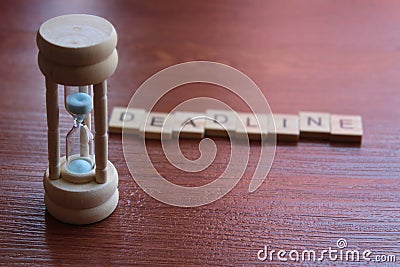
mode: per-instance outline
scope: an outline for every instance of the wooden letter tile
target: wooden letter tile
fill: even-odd
[[[204,129],[205,123],[204,114],[200,113],[190,112],[175,112],[174,117],[173,136],[175,137],[184,138],[200,139],[204,137],[205,127]]]
[[[214,120],[207,119],[205,125],[205,132],[207,136],[218,136],[227,137],[229,132],[229,134],[233,134],[235,133],[236,123],[236,116],[232,111],[224,110],[207,110],[206,115]],[[225,129],[220,125],[221,123],[225,128]],[[215,122],[218,121],[219,123]]]
[[[144,109],[136,109],[134,108],[128,109],[121,107],[114,107],[109,121],[109,133],[122,133],[123,123],[125,128],[129,133],[135,134],[139,134],[140,127],[143,123],[143,120],[145,116],[146,112]]]
[[[273,116],[274,118],[276,130],[277,140],[279,142],[297,142],[299,138],[300,133],[299,126],[299,119],[297,115],[281,114],[274,114]],[[271,131],[273,131],[272,128]]]
[[[330,113],[304,112],[299,112],[300,128],[300,137],[306,139],[329,140],[330,136]]]
[[[331,141],[336,142],[350,142],[361,143],[362,139],[363,132],[362,125],[362,120],[361,116],[339,115],[335,115],[331,114]]]
[[[260,140],[266,138],[268,131],[268,118],[267,114],[258,114],[256,115],[252,113],[238,113],[240,119],[236,121],[236,125],[235,136],[238,138],[244,138],[248,137],[249,140]]]
[[[171,139],[172,137],[172,125],[173,119],[171,118],[172,114],[153,112],[151,112],[148,116],[147,121],[145,115],[144,124],[141,125],[140,131],[142,136],[143,137],[147,139],[156,139],[160,140],[162,135],[164,139]],[[168,117],[169,114],[169,119]]]

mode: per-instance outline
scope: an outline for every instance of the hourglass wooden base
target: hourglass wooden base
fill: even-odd
[[[118,174],[116,169],[112,163],[108,160],[107,169],[107,182],[102,184],[96,182],[94,178],[91,181],[82,183],[73,183],[70,179],[66,179],[61,175],[60,179],[53,180],[49,178],[49,170],[47,169],[43,180],[45,191],[44,199],[48,212],[54,217],[62,222],[81,225],[94,223],[102,220],[106,218],[114,211],[117,206],[119,198],[119,193],[117,188],[118,184]],[[66,160],[64,157],[59,160],[62,167]]]

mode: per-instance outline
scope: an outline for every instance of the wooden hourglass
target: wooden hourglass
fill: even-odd
[[[113,26],[105,19],[91,15],[73,14],[53,18],[43,23],[37,34],[37,44],[39,49],[38,60],[39,68],[45,77],[46,85],[46,100],[48,135],[48,156],[49,166],[44,175],[45,201],[48,212],[60,221],[73,224],[87,224],[99,221],[109,216],[116,208],[119,196],[118,187],[118,173],[114,166],[108,159],[107,108],[107,84],[106,79],[113,74],[117,66],[118,58],[116,49],[117,35]],[[64,85],[64,96],[65,108],[73,117],[73,123],[72,128],[64,139],[66,143],[66,156],[60,157],[60,143],[58,89],[58,84]],[[94,112],[94,139],[90,127],[92,103]],[[89,94],[93,86],[93,100]]]

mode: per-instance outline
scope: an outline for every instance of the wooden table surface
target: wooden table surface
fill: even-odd
[[[264,265],[257,258],[257,252],[265,246],[276,250],[335,249],[338,238],[347,239],[348,249],[371,250],[374,255],[396,255],[397,265],[400,261],[400,43],[400,1],[211,1],[130,1],[126,0],[96,1],[5,0],[0,2],[0,130],[0,265],[88,265],[245,266]],[[118,47],[120,62],[117,71],[109,80],[109,113],[114,106],[126,106],[139,85],[156,72],[174,64],[195,60],[209,60],[227,64],[244,72],[257,83],[268,100],[274,113],[296,113],[300,111],[316,111],[363,115],[364,137],[361,147],[331,144],[324,142],[299,142],[296,146],[278,145],[272,168],[266,180],[256,192],[249,194],[247,189],[257,161],[258,143],[252,143],[250,161],[244,176],[231,192],[216,202],[196,208],[183,208],[166,205],[152,198],[139,188],[130,175],[122,151],[121,136],[112,134],[109,138],[109,157],[118,169],[120,198],[119,206],[111,217],[99,223],[86,226],[73,226],[59,223],[47,213],[44,205],[42,179],[47,163],[47,148],[44,79],[37,66],[35,36],[40,24],[49,18],[68,13],[87,13],[105,17],[113,23],[119,35]],[[229,140],[216,139],[219,150],[216,162],[207,173],[190,182],[209,182],[224,166]],[[158,142],[150,142],[149,147],[154,148],[153,163],[172,179],[180,174],[163,159]],[[322,262],[302,261],[288,263],[293,266],[315,265],[362,266],[366,264],[326,259]],[[198,153],[196,141],[184,141],[183,146],[187,154],[194,155]],[[62,113],[60,124],[63,136],[72,123],[69,115]],[[372,263],[371,266],[395,266],[395,263]],[[272,265],[284,265],[275,256]],[[165,109],[171,108],[166,100]],[[225,97],[220,91],[216,96]],[[192,91],[198,93],[193,85]]]

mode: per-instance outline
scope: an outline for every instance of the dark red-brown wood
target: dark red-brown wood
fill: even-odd
[[[267,245],[272,249],[325,249],[336,246],[336,239],[346,238],[350,249],[371,249],[375,254],[394,254],[400,263],[400,107],[400,1],[164,1],[95,1],[5,0],[0,2],[0,177],[0,265],[85,265],[252,266],[258,264],[257,251]],[[125,106],[138,86],[155,72],[174,64],[194,60],[209,60],[228,64],[244,72],[260,86],[274,112],[296,113],[303,110],[362,115],[365,132],[361,148],[318,142],[300,142],[297,146],[279,145],[272,169],[265,182],[255,193],[249,194],[247,189],[257,161],[258,143],[252,144],[251,160],[243,179],[227,196],[211,204],[196,208],[179,208],[160,203],[141,190],[130,176],[122,152],[121,135],[109,135],[109,156],[120,173],[120,203],[114,214],[105,221],[90,226],[72,226],[59,223],[46,213],[43,198],[42,176],[46,168],[47,158],[44,79],[36,64],[35,33],[41,23],[52,17],[69,13],[88,13],[105,17],[115,25],[119,35],[118,49],[120,58],[118,70],[109,81],[109,111],[115,106]],[[228,140],[217,139],[219,150],[217,161],[205,175],[189,176],[198,180],[193,182],[167,164],[160,151],[158,141],[149,143],[156,166],[178,183],[207,183],[224,168],[229,146]],[[182,144],[188,156],[197,157],[196,141],[186,141]],[[301,262],[290,265],[355,265],[351,263],[326,261],[321,263]],[[69,116],[64,113],[60,116],[63,135],[71,125]],[[191,95],[177,90],[173,99],[183,99]],[[174,106],[173,102],[165,101],[161,109],[168,110]],[[224,93],[217,90],[215,95],[224,98]],[[238,100],[224,99],[234,105]],[[203,92],[214,93],[209,86]],[[275,260],[274,265],[284,264]]]

